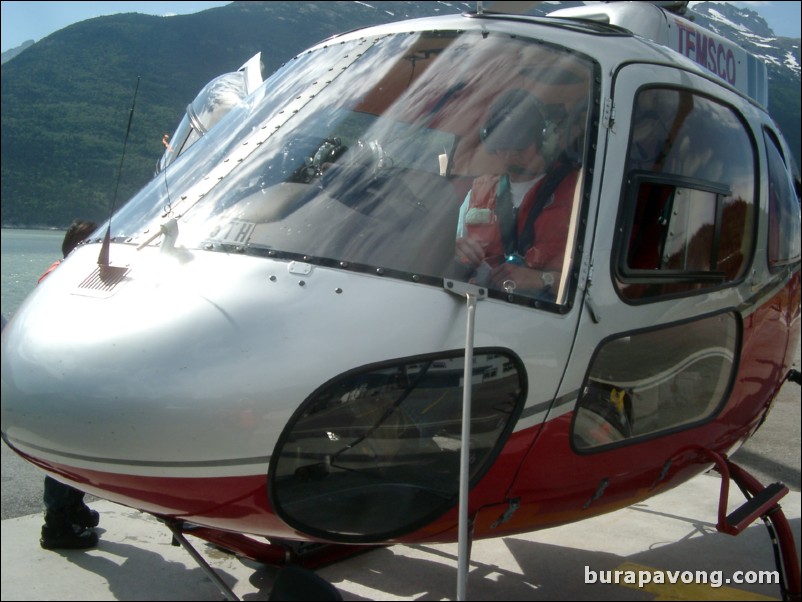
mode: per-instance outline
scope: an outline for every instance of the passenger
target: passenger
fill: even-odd
[[[89,508],[84,502],[85,493],[47,476],[45,478],[43,499],[45,507],[45,523],[42,527],[40,542],[41,547],[45,549],[87,549],[97,545],[98,537],[93,528],[99,524],[99,513]],[[62,250],[64,258],[76,247],[99,227],[94,222],[77,220],[69,227],[63,239]],[[61,260],[53,263],[40,278],[39,282],[57,268]]]
[[[575,164],[561,163],[552,167],[547,174],[544,160],[541,154],[545,122],[540,102],[526,90],[516,89],[505,93],[494,102],[479,135],[488,152],[497,155],[504,165],[504,174],[477,177],[460,210],[456,246],[457,261],[469,272],[467,278],[477,284],[551,300],[555,298],[564,260],[578,170]]]

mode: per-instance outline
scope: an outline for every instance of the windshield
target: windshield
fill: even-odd
[[[422,32],[331,43],[295,58],[222,119],[216,128],[187,151],[187,157],[162,173],[111,220],[115,239],[139,244],[169,218],[178,220],[178,246],[269,255],[386,274],[423,281],[457,277],[481,284],[501,293],[536,296],[546,290],[551,301],[564,302],[579,209],[588,109],[592,101],[593,64],[572,51],[521,39],[467,32]],[[509,183],[515,211],[536,213],[535,218],[518,215],[514,244],[508,243],[499,209]],[[457,239],[473,237],[483,256],[469,266],[457,250]],[[536,268],[540,292],[512,268]],[[528,144],[532,137],[531,158],[509,158]],[[520,129],[507,123],[522,118]]]
[[[247,95],[245,73],[239,71],[222,75],[209,82],[201,91],[187,108],[184,116],[172,137],[166,136],[163,141],[166,148],[164,153],[157,166],[157,173],[164,170],[173,161],[213,127],[223,116],[241,101]]]

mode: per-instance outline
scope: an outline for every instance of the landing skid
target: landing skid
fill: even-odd
[[[312,570],[371,550],[381,546],[364,546],[283,541],[260,541],[246,535],[204,527],[178,520],[157,516],[160,521],[165,523],[172,533],[174,545],[180,545],[185,549],[223,595],[226,600],[240,600],[184,535],[189,534],[235,554],[279,569],[270,596],[270,600],[342,600],[340,594],[332,585],[315,574]]]
[[[755,477],[723,455],[706,450],[722,478],[719,500],[717,531],[735,536],[741,533],[758,518],[762,519],[769,532],[774,549],[775,563],[780,576],[780,586],[783,600],[795,602],[800,601],[800,566],[793,535],[788,520],[777,502],[790,491],[783,483],[774,483],[764,487]],[[748,501],[728,515],[727,511],[730,479],[738,486]]]

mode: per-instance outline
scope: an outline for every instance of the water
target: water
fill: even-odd
[[[1,229],[1,255],[2,289],[2,315],[9,319],[36,285],[38,280],[51,264],[62,257],[61,246],[65,232],[57,230],[31,230]]]

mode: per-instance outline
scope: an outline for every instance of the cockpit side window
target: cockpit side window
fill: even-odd
[[[745,274],[754,241],[755,201],[755,153],[751,138],[737,113],[730,107],[691,91],[665,88],[645,88],[637,94],[633,116],[627,164],[627,173],[617,265],[617,286],[625,300],[638,301],[713,288],[738,280]]]

